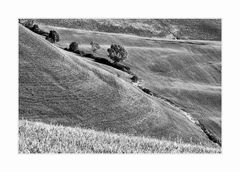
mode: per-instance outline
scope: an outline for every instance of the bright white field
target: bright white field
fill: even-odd
[[[122,134],[114,134],[107,132],[97,132],[93,130],[60,126],[49,125],[42,123],[36,122],[20,121],[19,126],[19,153],[219,153],[222,151],[218,148],[199,146],[200,145],[185,144],[180,142],[175,142],[164,140],[160,140],[148,138],[131,136],[126,135]]]

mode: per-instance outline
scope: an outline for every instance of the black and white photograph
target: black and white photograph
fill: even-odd
[[[172,153],[221,153],[221,64],[221,19],[123,19],[19,19],[19,153]]]
[[[237,0],[228,1],[208,0],[195,1],[189,0],[140,0],[123,0],[119,1],[107,0],[70,0],[66,1],[48,0],[35,1],[27,0],[9,0],[0,2],[1,25],[0,38],[1,55],[0,70],[1,79],[0,90],[1,109],[0,132],[0,171],[19,172],[156,172],[221,172],[240,171],[239,160],[240,151],[239,147],[240,115],[239,111],[240,83],[239,76],[240,70],[239,39],[240,41],[239,4]]]

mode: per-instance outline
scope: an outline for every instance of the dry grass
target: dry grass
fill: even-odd
[[[110,46],[111,43],[118,43],[124,45],[129,53],[129,57],[124,63],[129,66],[134,73],[143,79],[143,83],[144,87],[148,88],[158,95],[166,97],[176,104],[183,108],[204,124],[221,141],[221,42],[215,41],[179,41],[172,41],[155,39],[143,38],[132,36],[112,34],[108,34],[97,32],[91,32],[62,28],[55,28],[62,36],[62,41],[57,45],[66,47],[71,40],[73,40],[81,43],[80,47],[84,50],[88,50],[90,48],[88,44],[92,40],[98,42],[103,47],[97,54],[102,57],[107,57],[106,49]],[[100,65],[97,67],[110,71],[113,69]],[[51,26],[42,26],[46,29],[51,29]]]
[[[46,123],[54,123],[69,126],[78,126],[97,130],[106,131],[106,130],[117,133],[129,133],[139,136],[144,136],[161,139],[162,138],[181,138],[183,142],[208,143],[209,141],[203,132],[181,114],[173,108],[169,107],[156,99],[145,94],[130,84],[127,79],[127,75],[121,78],[116,77],[119,71],[111,68],[71,54],[51,45],[40,37],[20,27],[19,52],[19,117],[24,119],[42,121]],[[208,124],[212,123],[213,128],[220,136],[221,122],[219,101],[216,101],[220,97],[218,76],[206,78],[208,74],[203,73],[199,79],[191,76],[192,71],[188,71],[182,72],[181,70],[187,66],[189,55],[200,64],[202,60],[206,62],[205,58],[213,58],[219,63],[219,42],[204,42],[205,46],[199,41],[188,42],[155,40],[128,36],[106,34],[53,28],[61,34],[61,41],[56,45],[66,47],[70,42],[75,41],[81,43],[80,47],[87,49],[91,40],[98,42],[103,48],[97,53],[101,56],[106,56],[105,50],[107,46],[101,44],[119,43],[125,45],[129,52],[129,58],[125,63],[141,78],[145,81],[143,84],[160,94],[169,97],[179,104],[188,105],[187,110],[191,107],[197,118],[200,112],[204,112],[204,116],[200,116]],[[200,90],[203,95],[208,94],[210,98],[214,93],[217,98],[209,99],[207,101],[214,102],[207,107],[196,101],[192,101],[200,95],[197,95],[183,99],[185,95],[189,95],[196,90]],[[162,72],[156,71],[160,68],[152,65],[160,65],[165,59],[170,66],[169,70],[165,64],[165,68]],[[188,93],[183,95],[180,94],[184,89]],[[171,92],[177,88],[177,94]],[[201,58],[197,58],[199,54],[203,54]],[[207,47],[214,47],[208,51]],[[200,99],[203,103],[206,99]],[[211,67],[209,71],[214,72]]]
[[[153,37],[169,38],[178,37],[182,39],[207,40],[221,40],[221,19],[191,19],[193,20],[187,19],[150,19],[152,20],[146,19],[71,19],[37,19],[37,22],[48,25],[55,26],[70,28],[82,29],[89,30],[105,32],[119,33],[132,34],[140,36]]]
[[[216,147],[205,147],[201,146],[174,142],[147,138],[141,137],[137,137],[120,134],[115,134],[107,132],[97,132],[93,130],[77,128],[49,125],[41,123],[25,121],[20,121],[19,126],[19,153],[221,153],[221,149]]]

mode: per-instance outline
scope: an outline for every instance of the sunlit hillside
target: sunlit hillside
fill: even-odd
[[[42,26],[45,30],[51,29],[55,29],[62,35],[62,39],[58,44],[58,46],[63,48],[68,46],[70,41],[76,41],[80,43],[80,48],[85,51],[90,51],[89,41],[93,40],[99,43],[102,47],[102,49],[98,51],[97,56],[108,58],[106,49],[113,43],[123,44],[129,53],[129,58],[123,63],[129,66],[134,73],[141,78],[141,85],[153,91],[157,97],[162,97],[166,98],[189,113],[201,122],[204,126],[208,128],[217,139],[221,141],[221,42],[217,41],[190,41],[176,40],[172,41],[159,39],[152,39],[127,35],[109,34],[109,33],[81,31],[74,29],[68,29],[56,27]],[[103,68],[101,64],[99,67]]]
[[[221,42],[208,40],[221,40],[215,31],[209,32],[205,31],[204,34],[194,35],[194,28],[199,29],[198,25],[215,28],[219,28],[218,20],[205,21],[205,25],[194,20],[187,38],[185,32],[178,30],[181,40],[173,40],[171,32],[167,32],[166,26],[162,30],[152,23],[159,24],[161,20],[149,22],[143,20],[141,24],[133,20],[126,21],[122,20],[68,20],[48,20],[38,19],[38,23],[40,28],[47,32],[54,29],[60,36],[60,41],[56,43],[51,43],[42,37],[19,24],[19,119],[33,122],[20,122],[20,128],[24,128],[24,131],[20,131],[22,145],[29,146],[24,140],[39,129],[43,131],[46,136],[57,137],[53,133],[49,132],[49,128],[61,135],[70,136],[64,132],[87,133],[80,140],[92,134],[93,141],[87,147],[92,144],[94,151],[85,150],[75,145],[78,152],[98,152],[95,143],[99,143],[103,140],[111,140],[111,146],[119,147],[112,152],[126,152],[125,146],[130,142],[138,147],[130,147],[129,152],[220,152],[218,146],[221,145]],[[111,60],[107,56],[107,50],[113,42],[124,46],[128,53],[128,58],[121,64],[130,68],[131,72],[122,71],[108,64]],[[130,26],[145,31],[144,34],[133,34],[129,31],[123,31],[119,34],[97,28],[93,29],[91,27],[95,26],[96,22],[103,26],[107,25],[122,28],[124,21]],[[69,44],[74,41],[78,42],[80,51],[94,55],[89,57],[66,51]],[[92,53],[90,45],[91,41],[99,43],[101,47],[96,53]],[[174,23],[185,31],[177,21],[165,19],[164,23],[172,27]],[[101,151],[111,151],[103,141]],[[156,37],[157,31],[162,32],[164,39],[151,37]],[[134,84],[131,79],[134,74],[140,79]],[[151,148],[147,151],[142,146],[149,143]],[[124,145],[115,144],[115,140],[119,140]],[[189,27],[189,21],[185,21],[185,27]],[[185,39],[201,39],[203,40],[183,40]],[[152,28],[152,35],[147,34]],[[57,152],[55,150],[42,152]],[[38,135],[30,139],[37,139]],[[103,60],[97,62],[96,58]],[[216,148],[219,150],[207,150],[211,149]],[[177,148],[172,145],[178,144]],[[28,149],[23,148],[21,152]],[[80,25],[75,25],[77,21]],[[167,146],[168,151],[164,150]],[[74,29],[80,28],[85,30]]]
[[[118,33],[131,34],[140,36],[151,37],[165,38],[172,39],[180,39],[203,40],[214,40],[221,41],[221,19],[180,19],[182,20],[176,19],[37,19],[36,21],[42,24],[46,24],[46,25],[63,27],[80,29],[96,31]]]

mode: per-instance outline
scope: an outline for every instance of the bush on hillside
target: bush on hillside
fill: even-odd
[[[109,58],[112,59],[115,64],[126,59],[128,54],[124,47],[120,45],[114,44],[113,43],[109,49],[107,49],[108,55]]]
[[[35,23],[31,29],[33,32],[38,33],[40,32],[40,30],[39,26],[36,24]]]
[[[34,24],[33,27],[32,27],[29,29],[36,33],[47,37],[49,34],[46,32],[40,29],[38,25],[36,24]]]
[[[78,43],[76,42],[72,42],[69,46],[69,51],[73,52],[77,52],[79,50],[78,47]]]
[[[141,87],[140,85],[139,88],[146,93],[152,96],[153,96],[153,94],[149,89]]]
[[[46,37],[46,39],[53,43],[58,42],[59,42],[60,38],[59,39],[59,35],[55,30],[51,30],[50,32]]]
[[[123,64],[113,63],[112,66],[113,67],[123,71],[129,74],[133,74],[130,69],[130,67],[122,65]]]
[[[30,19],[24,20],[26,19],[19,19],[19,21],[21,24],[29,29],[33,29],[32,28],[34,24],[34,20]]]
[[[82,56],[86,57],[93,58],[95,59],[94,55],[90,53],[86,53]]]
[[[131,78],[132,82],[137,82],[139,80],[137,76],[135,75],[132,77]]]
[[[79,56],[84,56],[85,57],[87,55],[84,51],[76,50],[75,53],[81,55]]]
[[[90,45],[91,45],[93,53],[95,53],[99,48],[100,50],[100,45],[98,43],[91,41]]]
[[[34,24],[34,20],[30,19],[19,19],[19,23],[21,24],[32,31],[36,33],[44,36],[48,36],[49,34],[46,32],[40,29],[38,25],[36,24]]]

